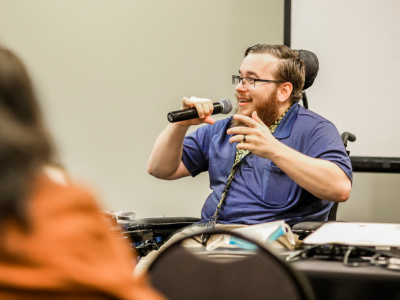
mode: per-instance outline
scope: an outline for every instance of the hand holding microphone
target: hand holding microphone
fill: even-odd
[[[184,106],[192,106],[192,107],[185,109],[169,112],[167,116],[169,122],[179,122],[199,118],[204,119],[204,116],[208,116],[212,109],[211,115],[220,114],[218,113],[227,114],[232,111],[232,105],[229,99],[222,99],[216,103],[212,103],[210,99],[204,99],[193,97],[189,99],[184,97],[183,102]],[[197,123],[200,124],[201,122]]]

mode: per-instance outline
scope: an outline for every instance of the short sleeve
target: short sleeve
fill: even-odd
[[[184,140],[183,147],[182,161],[190,173],[194,177],[203,172],[208,170],[208,166],[209,160],[208,161],[209,149],[209,139],[210,135],[209,124],[200,128],[194,132],[186,136]]]
[[[336,164],[344,171],[351,181],[353,177],[351,163],[339,133],[336,128],[331,122],[327,121],[322,121],[316,125],[310,133],[310,134],[307,146],[307,155],[311,157],[318,158],[330,161]]]

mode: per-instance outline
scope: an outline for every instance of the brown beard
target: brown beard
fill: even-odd
[[[261,102],[257,102],[255,106],[255,110],[258,116],[263,122],[268,127],[272,125],[279,117],[279,110],[277,98],[277,89],[275,89],[265,100]],[[241,126],[248,127],[248,125],[238,120],[232,119],[231,122],[231,127],[236,127]],[[240,106],[237,106],[234,111],[234,114],[238,114]],[[238,97],[238,93],[234,96]]]

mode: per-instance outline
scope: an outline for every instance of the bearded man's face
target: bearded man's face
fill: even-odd
[[[257,79],[268,80],[275,80],[273,74],[277,67],[279,61],[278,58],[266,53],[260,54],[251,54],[245,57],[239,70],[240,78],[244,78],[236,86],[236,97],[238,101],[238,106],[235,111],[235,113],[251,117],[253,111],[256,111],[259,117],[264,123],[268,127],[274,123],[279,117],[279,105],[277,97],[278,89],[277,83],[273,82],[267,82],[257,81]],[[233,119],[232,126],[247,126]]]
[[[259,100],[255,101],[253,99],[248,99],[252,101],[253,105],[252,104],[253,111],[256,111],[258,116],[263,122],[268,127],[272,125],[279,117],[279,110],[277,98],[277,89],[275,88],[273,92]],[[246,116],[251,117],[252,112],[244,111],[240,108],[242,107],[237,105],[234,111],[234,114],[241,114]],[[247,125],[238,120],[232,119],[232,127],[243,126],[247,126]],[[239,100],[240,94],[237,93],[235,96]]]

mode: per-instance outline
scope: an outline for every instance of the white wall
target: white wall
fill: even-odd
[[[141,217],[158,215],[179,216],[199,216],[202,205],[209,192],[207,175],[203,174],[194,179],[188,178],[173,182],[167,182],[156,179],[147,174],[147,162],[155,139],[167,124],[167,112],[180,108],[182,97],[194,95],[218,100],[225,97],[233,99],[234,90],[230,83],[232,74],[236,74],[246,48],[257,43],[283,44],[283,0],[217,0],[188,1],[182,0],[155,1],[123,0],[0,0],[0,43],[12,49],[22,57],[31,73],[44,109],[45,115],[59,147],[61,157],[72,174],[94,188],[109,210],[136,210]]]
[[[317,54],[320,62],[320,72],[314,84],[307,93],[311,109],[327,118],[335,123],[340,132],[348,131],[357,135],[357,142],[347,145],[353,156],[379,156],[400,157],[400,98],[399,94],[400,72],[400,58],[398,50],[400,46],[400,1],[396,0],[373,1],[351,0],[320,1],[316,0],[292,0],[292,48],[301,48],[310,50]],[[338,219],[353,221],[400,222],[400,174],[387,174],[355,173],[352,192],[348,202],[339,206]]]

